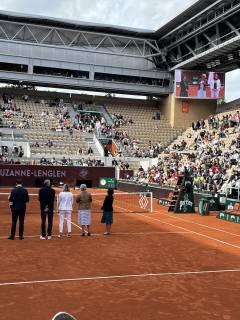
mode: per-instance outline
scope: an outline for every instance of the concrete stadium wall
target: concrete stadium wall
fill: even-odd
[[[65,102],[82,102],[99,104],[101,105],[106,104],[125,104],[130,106],[143,105],[150,106],[157,105],[157,101],[138,99],[119,98],[115,97],[111,97],[92,95],[81,94],[69,93],[56,92],[50,91],[35,90],[31,90],[12,88],[8,88],[2,87],[0,90],[0,97],[4,92],[8,95],[12,94],[17,97],[20,97],[26,94],[30,97],[37,100],[43,98],[51,100],[59,97],[63,98]],[[74,90],[71,91],[74,92]]]
[[[34,187],[40,184],[46,179],[51,179],[54,185],[57,185],[61,182],[67,183],[72,187],[76,185],[77,181],[89,181],[92,185],[92,187],[98,187],[99,177],[104,177],[115,178],[115,168],[111,167],[80,167],[50,166],[28,165],[0,165],[0,186],[11,186],[15,185],[17,179],[21,179],[24,185],[30,187]]]
[[[57,166],[26,165],[0,165],[0,186],[3,187],[15,186],[16,180],[22,180],[23,184],[28,187],[34,187],[38,184],[42,182],[46,179],[52,180],[53,184],[57,185],[61,182],[67,183],[72,187],[76,186],[76,182],[83,181],[84,184],[86,180],[89,181],[93,187],[97,187],[99,183],[99,177],[115,178],[115,167],[79,167]],[[129,178],[133,176],[133,170],[120,170],[120,178],[123,179]]]
[[[206,119],[210,115],[216,113],[217,105],[217,100],[209,100],[187,99],[176,99],[174,93],[167,98],[161,107],[160,110],[170,122],[171,126],[177,128],[186,128],[191,126],[192,122],[198,120],[202,119]],[[188,112],[183,112],[182,108],[184,103],[188,104]]]

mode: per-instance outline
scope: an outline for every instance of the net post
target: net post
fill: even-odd
[[[56,199],[56,205],[55,212],[58,213],[59,201],[59,194],[57,194]]]
[[[154,212],[153,211],[153,192],[150,192],[150,199],[151,197],[150,204],[150,213]]]

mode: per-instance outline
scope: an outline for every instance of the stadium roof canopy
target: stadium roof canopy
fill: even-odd
[[[189,7],[181,13],[179,14],[157,30],[156,32],[155,30],[155,36],[157,35],[158,39],[165,35],[169,32],[173,30],[175,28],[182,25],[182,24],[187,22],[190,19],[194,19],[194,16],[210,6],[211,4],[215,5],[215,1],[211,0],[197,0]]]
[[[0,11],[0,19],[9,21],[25,23],[29,23],[41,25],[50,25],[56,27],[93,32],[99,32],[128,36],[146,38],[158,39],[160,38],[175,27],[177,27],[191,18],[209,5],[210,5],[214,2],[211,0],[198,0],[192,5],[160,28],[156,31],[152,30],[141,29],[135,28],[131,28],[122,26],[94,23],[71,20],[51,17],[38,15],[20,13],[16,12],[4,11]]]
[[[145,37],[149,37],[154,35],[154,31],[152,30],[139,29],[135,28],[130,28],[122,26],[118,26],[105,24],[86,22],[57,18],[45,16],[20,13],[16,12],[0,11],[0,19],[9,21],[25,23],[30,23],[40,25],[50,25],[54,27],[64,28],[84,31],[101,32],[114,34],[128,36]]]

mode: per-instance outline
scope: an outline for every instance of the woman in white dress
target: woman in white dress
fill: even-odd
[[[61,193],[60,191],[59,198],[59,204],[58,208],[59,214],[59,238],[62,238],[63,234],[64,220],[68,221],[67,222],[67,236],[70,237],[71,237],[71,216],[73,209],[73,195],[70,191],[69,185],[65,184]]]

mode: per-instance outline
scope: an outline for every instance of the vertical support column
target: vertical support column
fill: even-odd
[[[95,81],[94,80],[94,71],[92,70],[90,70],[89,75],[89,80]]]
[[[195,49],[198,49],[199,47],[199,42],[198,35],[196,35],[195,38]]]
[[[216,29],[216,40],[218,41],[215,41],[215,44],[218,45],[220,41],[219,38],[220,40],[220,35],[219,24],[217,24],[215,25]]]
[[[28,65],[28,74],[33,74],[33,64],[31,60]]]

